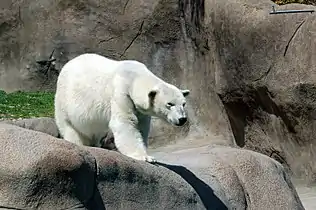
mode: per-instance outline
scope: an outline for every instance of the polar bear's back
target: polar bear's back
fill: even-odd
[[[69,78],[70,76],[72,81],[73,80],[79,77],[84,76],[87,80],[88,78],[92,79],[96,79],[100,78],[101,75],[103,79],[108,76],[109,76],[110,78],[117,68],[118,64],[119,66],[119,61],[113,60],[102,56],[97,54],[91,54],[87,53],[78,56],[74,58],[65,64],[62,69],[59,76],[62,79],[71,79]]]
[[[57,95],[62,97],[71,103],[76,102],[82,104],[83,101],[94,100],[101,98],[104,100],[109,96],[112,90],[111,82],[117,68],[119,61],[112,60],[96,54],[84,54],[74,58],[64,65],[59,75],[57,82]]]
[[[74,96],[80,96],[86,99],[94,97],[98,99],[102,98],[103,101],[111,98],[113,87],[114,76],[118,75],[127,79],[129,83],[133,83],[134,78],[138,78],[143,77],[148,78],[155,77],[146,67],[145,65],[137,61],[131,60],[125,60],[121,61],[113,60],[97,54],[87,53],[78,56],[66,63],[60,73],[57,82],[57,88],[58,94],[64,93],[63,97],[72,100]],[[121,84],[114,84],[117,86]]]
[[[112,60],[96,54],[83,54],[71,60],[65,64],[60,73],[57,82],[57,87],[55,97],[55,114],[56,122],[62,131],[65,121],[71,122],[76,128],[89,135],[89,132],[96,134],[98,130],[102,128],[105,133],[108,122],[104,119],[108,119],[110,115],[110,107],[109,103],[112,92],[112,80],[115,74],[119,61]]]

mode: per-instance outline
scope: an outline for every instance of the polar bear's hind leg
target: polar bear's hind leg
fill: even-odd
[[[80,145],[90,146],[89,143],[90,142],[88,138],[84,136],[74,129],[70,124],[66,123],[65,127],[64,128],[64,139],[75,144]]]

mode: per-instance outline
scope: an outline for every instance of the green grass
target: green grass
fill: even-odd
[[[7,94],[3,91],[0,90],[0,118],[8,118],[15,119],[20,118],[43,117],[53,117],[54,113],[54,93],[50,92],[20,92],[20,91]]]
[[[293,3],[308,4],[314,5],[316,4],[316,0],[271,0],[277,4],[281,5]]]

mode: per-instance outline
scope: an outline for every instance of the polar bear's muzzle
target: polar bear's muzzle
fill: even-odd
[[[173,106],[175,107],[171,107],[170,111],[167,117],[169,123],[170,123],[177,126],[183,126],[187,121],[186,113],[185,112],[183,106]]]
[[[187,117],[183,117],[178,119],[178,123],[174,125],[179,126],[183,126],[187,121]]]
[[[172,119],[168,118],[168,122],[174,125],[179,126],[183,126],[187,121],[187,117],[180,117],[182,118],[174,119],[175,118]]]

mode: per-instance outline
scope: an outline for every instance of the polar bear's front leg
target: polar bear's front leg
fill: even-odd
[[[138,128],[142,136],[143,142],[145,146],[146,150],[147,150],[148,144],[148,140],[150,129],[151,116],[144,115],[140,113],[137,113],[138,124]],[[147,156],[147,162],[150,162],[153,163],[158,161],[152,156]]]
[[[142,136],[139,130],[127,120],[123,119],[118,119],[118,117],[114,117],[114,119],[111,119],[109,125],[114,137],[115,144],[119,152],[127,156],[138,160],[150,162],[154,162],[154,158],[150,156],[147,155],[146,148],[143,141]]]
[[[119,101],[112,100],[111,105],[111,118],[109,123],[109,127],[113,133],[115,144],[119,152],[125,155],[134,159],[144,161],[151,162],[155,162],[155,159],[152,157],[147,155],[146,146],[145,146],[143,137],[138,127],[138,118],[134,113],[133,106],[130,106],[129,101],[125,101],[124,103],[119,103]]]

